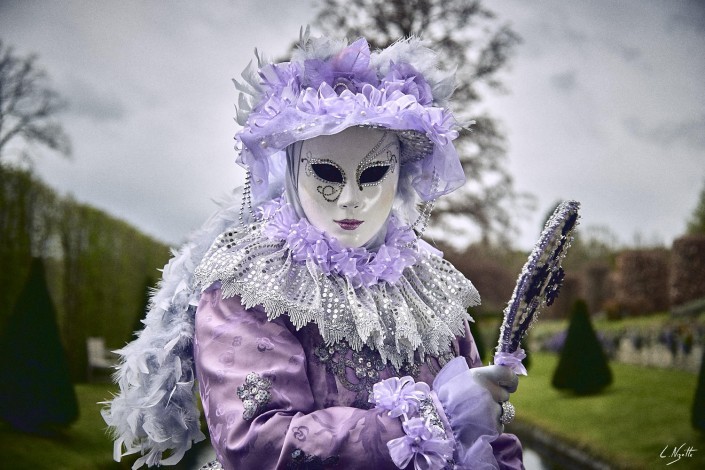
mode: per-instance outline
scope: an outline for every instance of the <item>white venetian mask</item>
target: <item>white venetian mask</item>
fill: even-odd
[[[399,141],[394,133],[372,128],[352,127],[334,135],[323,135],[304,141],[301,150],[298,177],[298,195],[305,215],[310,223],[337,240],[345,247],[360,247],[372,239],[384,225],[390,213],[396,194],[399,176]]]

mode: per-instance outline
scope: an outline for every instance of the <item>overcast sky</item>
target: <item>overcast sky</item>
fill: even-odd
[[[215,208],[212,201],[242,182],[243,173],[236,165],[233,147],[235,91],[230,78],[237,77],[253,56],[254,47],[279,58],[314,15],[305,2],[256,0],[191,2],[177,1],[43,1],[0,0],[0,38],[24,54],[36,51],[54,86],[71,104],[62,121],[75,147],[71,161],[46,154],[36,161],[36,170],[51,186],[124,219],[162,240],[175,244],[200,225]],[[517,218],[517,246],[531,247],[547,210],[559,199],[577,199],[583,203],[583,228],[608,226],[624,245],[633,243],[637,234],[643,242],[668,244],[683,232],[705,180],[705,7],[697,1],[631,0],[627,1],[503,0],[490,2],[502,21],[511,24],[523,40],[503,78],[509,94],[487,96],[484,107],[500,120],[509,140],[508,164],[518,190],[535,195],[537,208],[529,217]]]

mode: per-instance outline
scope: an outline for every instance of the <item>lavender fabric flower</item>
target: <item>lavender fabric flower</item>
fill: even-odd
[[[406,376],[401,378],[393,377],[379,382],[374,385],[369,401],[375,404],[377,408],[387,410],[390,417],[411,416],[417,413],[422,400],[426,398],[430,392],[429,386],[423,382],[415,382],[411,376]]]
[[[418,102],[424,106],[432,105],[433,97],[431,87],[421,74],[410,64],[406,63],[391,63],[389,72],[382,80],[384,88],[388,91],[393,91],[398,90],[405,94],[414,96]]]
[[[432,426],[421,418],[413,418],[404,422],[402,426],[406,436],[391,440],[387,444],[392,459],[398,468],[406,468],[413,459],[415,470],[441,470],[453,456],[453,443],[447,440],[445,434],[440,428]]]
[[[259,213],[265,221],[264,235],[273,240],[283,240],[291,252],[295,261],[304,263],[310,260],[318,265],[324,274],[340,274],[347,278],[355,288],[362,286],[371,286],[382,280],[392,284],[397,282],[406,268],[413,265],[418,259],[418,254],[411,246],[415,239],[413,231],[408,226],[402,226],[394,216],[390,217],[384,244],[379,247],[376,253],[361,247],[351,248],[343,247],[337,239],[331,237],[311,224],[304,218],[299,218],[291,205],[278,199],[262,206]]]
[[[359,39],[328,60],[311,59],[304,61],[304,86],[316,89],[324,83],[329,85],[339,94],[346,90],[357,93],[365,83],[378,85],[376,73],[370,66],[370,52],[368,42],[364,39]]]

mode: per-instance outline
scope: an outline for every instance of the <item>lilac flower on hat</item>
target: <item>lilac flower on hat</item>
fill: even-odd
[[[338,95],[347,90],[357,94],[364,84],[371,84],[376,87],[379,82],[375,71],[370,68],[370,50],[367,41],[361,38],[343,49],[329,60],[309,59],[304,62],[304,85],[318,89],[322,83],[328,84]]]
[[[407,95],[414,96],[419,103],[424,106],[432,105],[433,97],[431,87],[423,77],[411,64],[405,63],[391,63],[389,73],[381,80],[388,93],[395,90],[398,90]]]
[[[463,185],[465,176],[452,142],[458,135],[458,124],[447,107],[447,101],[453,88],[454,72],[439,69],[436,54],[417,38],[402,40],[381,51],[371,52],[367,41],[361,38],[349,45],[326,38],[311,38],[306,33],[290,62],[268,63],[258,56],[259,69],[256,73],[249,67],[243,74],[244,83],[235,82],[241,93],[238,103],[237,121],[244,127],[236,136],[241,151],[237,161],[251,172],[252,180],[252,195],[255,206],[271,197],[267,189],[281,182],[281,176],[269,161],[279,160],[286,146],[322,135],[336,134],[352,126],[372,126],[400,132],[415,131],[420,139],[427,139],[428,145],[409,146],[400,163],[414,166],[410,173],[427,174],[429,179],[415,178],[410,183],[423,201],[430,201]]]

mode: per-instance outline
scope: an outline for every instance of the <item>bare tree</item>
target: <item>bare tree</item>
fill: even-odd
[[[463,166],[469,181],[462,189],[439,201],[434,214],[448,230],[463,233],[453,228],[463,224],[453,223],[453,215],[470,219],[480,229],[484,241],[499,240],[506,241],[509,229],[513,228],[511,213],[517,205],[525,205],[531,198],[514,192],[512,179],[505,166],[506,152],[505,139],[497,121],[491,116],[478,113],[477,107],[484,92],[490,89],[503,91],[498,74],[506,64],[515,46],[521,41],[508,25],[499,24],[493,12],[484,7],[479,0],[319,0],[319,11],[315,23],[324,33],[337,36],[344,33],[350,40],[365,36],[372,48],[385,48],[400,38],[415,35],[427,40],[439,54],[441,64],[447,67],[457,67],[458,86],[453,97],[455,114],[461,122],[475,120],[470,132],[462,132],[457,144]]]
[[[65,107],[65,103],[56,91],[51,88],[46,72],[37,66],[35,55],[17,56],[12,47],[5,45],[0,39],[0,164],[6,158],[10,143],[23,143],[26,147],[39,144],[66,156],[70,155],[71,148],[69,138],[56,118],[57,113]]]

